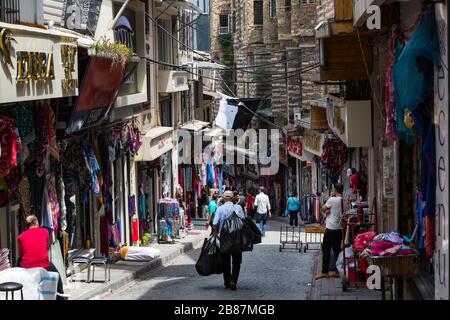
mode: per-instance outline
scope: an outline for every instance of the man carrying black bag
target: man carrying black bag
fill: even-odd
[[[220,235],[224,222],[227,219],[234,213],[243,220],[245,217],[242,207],[238,205],[233,203],[234,196],[232,191],[224,191],[223,197],[225,204],[221,205],[217,210],[213,222],[213,232],[214,236]],[[238,279],[240,270],[240,266],[242,261],[242,251],[240,252],[226,253],[222,253],[224,266],[223,270],[224,284],[225,288],[229,288],[232,290],[236,290],[236,286]]]

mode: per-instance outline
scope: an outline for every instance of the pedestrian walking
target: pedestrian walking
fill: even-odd
[[[64,300],[68,298],[64,296],[63,285],[61,277],[56,267],[49,259],[48,252],[51,242],[48,230],[40,227],[37,217],[34,215],[29,215],[25,221],[27,230],[18,236],[19,265],[23,268],[43,268],[49,271],[58,273],[57,294],[57,300]]]
[[[253,219],[255,214],[254,213],[253,202],[254,204],[255,199],[254,195],[250,193],[249,192],[246,196],[247,212],[247,216]]]
[[[293,226],[298,227],[298,217],[300,209],[300,201],[296,192],[294,192],[288,199],[287,204],[287,208],[289,212],[290,221],[290,225]]]
[[[262,237],[265,237],[266,223],[268,215],[270,217],[271,217],[271,213],[270,211],[271,209],[269,197],[264,193],[265,189],[265,188],[261,186],[260,189],[260,193],[255,197],[254,206],[256,209],[257,214],[256,219],[256,223],[260,231],[261,231]]]
[[[243,194],[243,192],[235,191],[234,192],[234,202],[242,207],[245,215],[247,215],[246,208],[247,207],[246,204],[245,198]]]
[[[234,211],[240,218],[245,219],[245,216],[242,207],[239,205],[234,203],[234,195],[232,191],[225,191],[223,197],[225,203],[217,208],[214,218],[213,223],[213,235],[217,237],[221,235],[220,234],[224,221],[231,216]],[[240,271],[240,267],[242,262],[242,251],[237,253],[232,253],[226,254],[222,253],[223,257],[224,269],[223,275],[224,283],[225,288],[229,288],[232,290],[236,290]]]
[[[208,224],[212,229],[213,225],[214,217],[219,205],[218,204],[218,196],[215,192],[215,194],[213,194],[212,199],[209,204]]]
[[[315,277],[316,280],[331,277],[339,277],[337,269],[335,265],[330,269],[330,258],[331,250],[333,250],[334,256],[338,257],[341,249],[342,235],[342,230],[341,219],[344,212],[343,185],[341,184],[336,184],[333,189],[332,195],[322,207],[326,215],[326,228],[323,239],[322,248],[322,272]],[[329,270],[334,273],[329,274]]]

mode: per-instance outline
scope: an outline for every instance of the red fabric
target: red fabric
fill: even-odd
[[[132,222],[132,242],[135,242],[139,240],[139,223],[138,219],[134,219]]]
[[[24,268],[32,268],[37,267],[48,268],[50,264],[48,253],[49,232],[43,228],[32,228],[22,233],[18,238],[19,255],[22,259],[21,266]]]
[[[354,250],[357,251],[361,251],[365,249],[373,239],[376,235],[376,233],[371,231],[369,232],[367,232],[360,234],[357,235],[354,241]]]
[[[433,254],[434,245],[435,227],[435,216],[427,216],[425,221],[426,225],[426,237],[425,242],[426,252],[427,256],[431,257]]]
[[[360,173],[358,172],[354,174],[349,177],[353,192],[355,192],[359,190],[360,178]]]
[[[247,195],[245,198],[247,205],[247,209],[252,209],[253,207],[253,205],[255,198],[253,195]]]
[[[361,257],[359,260],[359,262],[361,270],[362,273],[366,274],[368,266],[368,263],[365,257]]]

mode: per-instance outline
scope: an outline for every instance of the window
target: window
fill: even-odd
[[[227,34],[230,32],[229,27],[229,15],[227,14],[220,14],[219,17],[219,34]]]
[[[286,12],[290,12],[291,10],[291,0],[285,0],[285,10]]]
[[[301,0],[301,4],[315,4],[315,0]]]
[[[20,4],[19,0],[0,0],[0,22],[13,23],[17,23],[20,19]]]
[[[256,0],[253,2],[254,6],[254,25],[263,25],[263,1],[261,0]]]
[[[276,16],[276,0],[270,0],[270,18],[275,18]]]

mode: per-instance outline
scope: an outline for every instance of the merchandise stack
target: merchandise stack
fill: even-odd
[[[166,199],[161,199],[158,203],[158,242],[172,242],[174,238],[179,239],[180,229],[179,217],[180,213],[179,205],[177,200],[168,198],[164,198]]]

